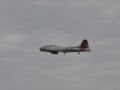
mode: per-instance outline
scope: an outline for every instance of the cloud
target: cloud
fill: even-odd
[[[74,0],[66,0],[62,1],[56,0],[12,0],[2,0],[0,4],[0,9],[1,13],[0,18],[0,70],[1,75],[0,78],[1,79],[0,84],[0,89],[8,90],[27,90],[25,89],[34,90],[42,89],[57,90],[71,90],[75,89],[77,90],[81,89],[88,90],[88,89],[93,90],[108,90],[119,89],[120,75],[119,68],[119,58],[120,60],[119,51],[119,44],[120,46],[119,40],[120,36],[119,35],[120,31],[119,30],[120,26],[119,25],[119,16],[120,12],[119,10],[120,6],[118,0]],[[80,44],[83,39],[88,39],[92,51],[89,53],[81,53],[79,56],[77,53],[61,54],[61,53],[57,56],[47,53],[43,53],[39,52],[39,47],[46,44],[54,44],[62,46],[72,46]]]

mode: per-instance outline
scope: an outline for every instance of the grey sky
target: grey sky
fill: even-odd
[[[120,90],[120,84],[120,53],[119,49],[120,43],[120,1],[118,0],[1,0],[0,3],[0,90]],[[89,53],[81,53],[79,56],[77,53],[61,54],[61,52],[58,56],[49,54],[49,53],[46,54],[39,52],[39,47],[46,44],[54,44],[64,46],[71,46],[80,44],[82,40],[87,38],[88,40],[92,51]]]

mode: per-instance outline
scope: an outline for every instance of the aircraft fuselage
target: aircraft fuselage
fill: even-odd
[[[73,47],[62,47],[54,45],[50,45],[41,47],[40,50],[42,52],[49,52],[53,54],[58,54],[58,52],[63,52],[64,54],[70,52],[78,52],[78,54],[81,52],[89,52],[90,50],[88,43],[88,41],[86,39],[82,41],[81,45]]]

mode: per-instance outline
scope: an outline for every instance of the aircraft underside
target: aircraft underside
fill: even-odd
[[[50,53],[54,54],[58,54],[58,51],[51,51]]]
[[[72,52],[78,52],[79,55],[80,53],[80,51],[47,51],[53,54],[58,54],[58,52],[61,52],[65,54],[65,53]]]

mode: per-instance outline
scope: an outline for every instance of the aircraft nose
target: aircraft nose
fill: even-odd
[[[40,51],[45,51],[45,48],[40,48]]]
[[[43,51],[42,47],[41,49],[40,47],[40,51]]]

